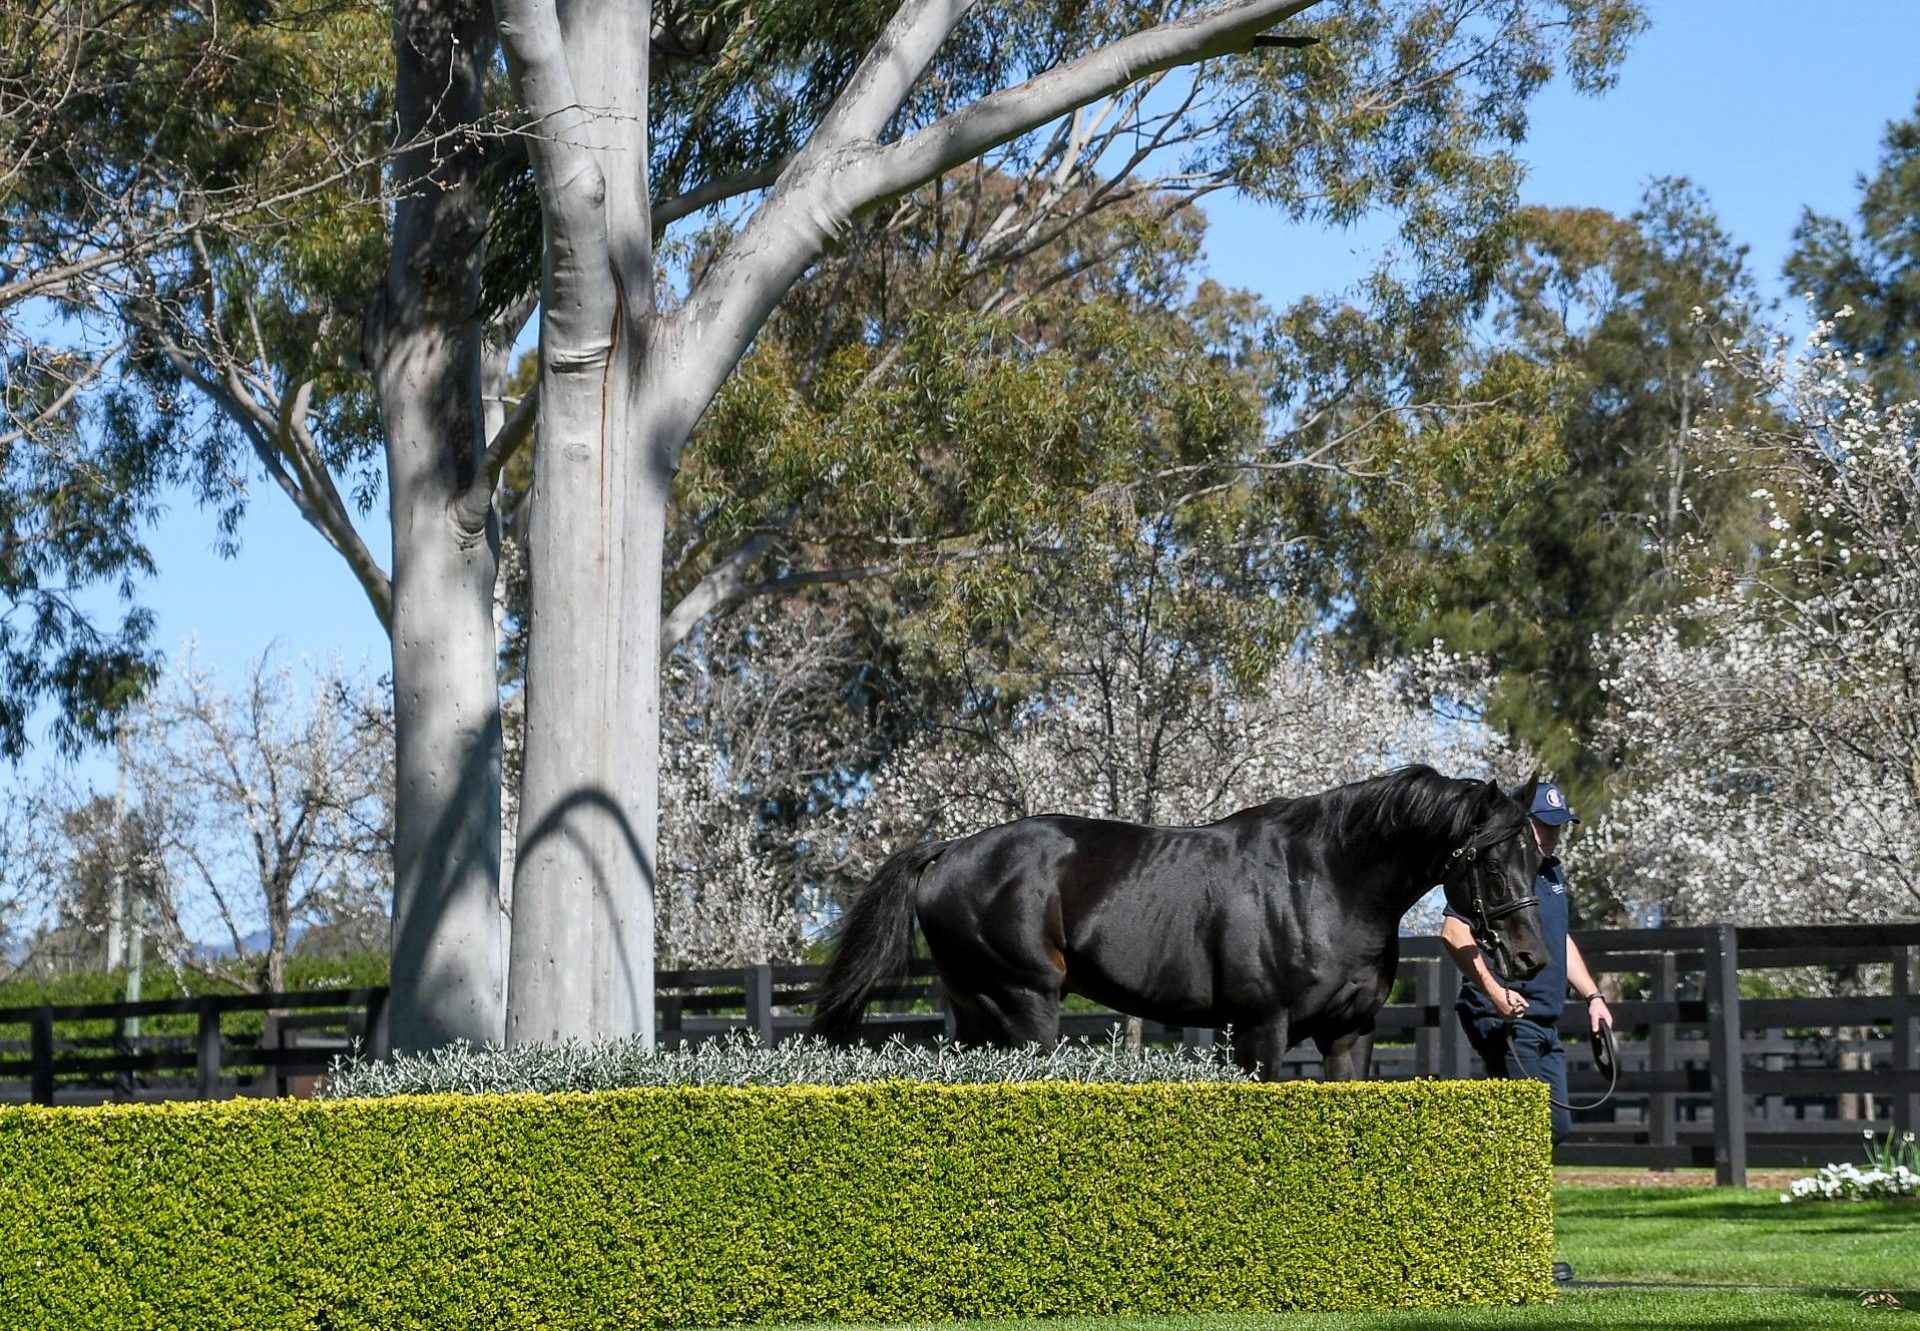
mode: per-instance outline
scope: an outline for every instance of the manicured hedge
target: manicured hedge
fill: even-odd
[[[1545,1090],[1532,1082],[1426,1082],[1386,1084],[974,1085],[650,1089],[583,1094],[0,1110],[0,1325],[13,1329],[221,1327],[326,1331],[460,1327],[623,1328],[803,1321],[899,1321],[1036,1315],[1375,1308],[1550,1299],[1551,1182]]]

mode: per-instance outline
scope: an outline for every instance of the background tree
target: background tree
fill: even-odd
[[[1858,230],[1842,220],[1806,211],[1795,232],[1795,247],[1785,263],[1785,276],[1817,311],[1853,310],[1832,332],[1835,347],[1866,357],[1873,381],[1885,402],[1910,401],[1920,396],[1920,235],[1916,235],[1915,218],[1920,216],[1920,112],[1887,126],[1882,142],[1882,156],[1874,176],[1859,180]]]
[[[77,796],[42,793],[25,820],[39,825],[9,844],[9,856],[22,889],[15,899],[22,911],[16,967],[25,974],[48,975],[117,968],[125,958],[114,957],[116,931],[123,940],[147,921],[161,918],[169,911],[173,884],[166,865],[159,832],[140,811],[124,809],[116,799],[92,794]]]
[[[0,506],[0,582],[10,598],[0,637],[8,667],[0,700],[0,748],[16,758],[26,745],[25,721],[36,703],[56,703],[53,737],[66,752],[111,734],[114,718],[154,677],[149,618],[134,599],[137,579],[154,571],[142,532],[169,486],[188,485],[217,510],[227,539],[245,506],[249,459],[289,491],[337,544],[352,528],[318,509],[309,406],[316,381],[339,373],[357,338],[357,320],[344,317],[366,285],[346,281],[379,225],[378,195],[366,188],[383,143],[377,78],[363,51],[385,20],[371,7],[291,3],[220,12],[209,6],[110,5],[61,0],[10,9],[0,24],[0,210],[7,237],[0,254]],[[83,589],[109,589],[123,607],[117,617],[84,608]],[[334,461],[365,453],[365,441],[330,429]],[[319,311],[305,297],[320,281],[341,288],[342,301]],[[299,349],[285,378],[274,373],[289,347]],[[216,415],[195,411],[196,389]]]
[[[1613,646],[1607,730],[1622,756],[1615,802],[1594,840],[1624,899],[1659,908],[1671,922],[1726,920],[1750,923],[1908,918],[1920,913],[1920,512],[1920,403],[1880,404],[1879,388],[1840,347],[1833,322],[1820,324],[1803,359],[1733,350],[1719,373],[1781,400],[1785,419],[1776,426],[1722,419],[1709,425],[1719,447],[1739,456],[1770,516],[1771,538],[1758,563],[1707,561],[1719,575],[1701,597],[1640,623]]]
[[[1410,762],[1427,762],[1451,774],[1510,777],[1528,765],[1499,735],[1449,710],[1476,705],[1481,687],[1472,663],[1439,650],[1402,668],[1354,672],[1315,653],[1285,657],[1251,680],[1236,681],[1222,671],[1204,691],[1187,693],[1173,720],[1138,673],[1148,662],[1131,644],[1084,642],[1088,653],[1085,673],[1005,714],[982,708],[956,715],[895,755],[858,814],[865,860],[871,868],[901,844],[923,836],[958,837],[1007,820],[1049,812],[1135,819],[1145,809],[1159,823],[1199,824],[1274,798],[1309,794]],[[1436,712],[1436,693],[1447,700]]]
[[[162,963],[217,974],[251,989],[281,990],[296,930],[313,924],[349,932],[368,917],[384,919],[389,908],[393,808],[390,705],[385,691],[319,671],[300,682],[290,668],[256,662],[239,692],[228,693],[189,655],[126,722],[129,805],[171,890],[153,895],[150,932]]]
[[[821,919],[823,900],[838,884],[845,855],[845,809],[874,763],[881,729],[873,723],[870,672],[855,636],[827,605],[764,601],[713,621],[673,651],[664,670],[659,945],[662,963],[694,967],[800,960],[808,926]]]
[[[1489,659],[1500,680],[1488,698],[1487,720],[1527,746],[1559,777],[1576,807],[1596,811],[1606,803],[1611,756],[1595,727],[1606,702],[1596,644],[1633,617],[1682,602],[1693,594],[1681,545],[1711,530],[1726,552],[1740,551],[1757,526],[1747,482],[1695,427],[1711,416],[1764,411],[1753,383],[1704,373],[1710,346],[1697,320],[1703,314],[1737,341],[1755,337],[1757,297],[1740,248],[1721,231],[1702,195],[1683,180],[1653,184],[1640,211],[1625,219],[1592,210],[1528,209],[1518,218],[1514,242],[1487,295],[1481,342],[1457,353],[1484,376],[1529,374],[1542,388],[1534,447],[1499,464],[1476,458],[1423,497],[1441,519],[1409,527],[1404,541],[1378,541],[1375,518],[1363,516],[1356,615],[1346,625],[1356,644],[1390,653],[1437,638]],[[1490,522],[1457,521],[1462,499],[1489,485],[1502,465],[1521,469],[1490,502]]]

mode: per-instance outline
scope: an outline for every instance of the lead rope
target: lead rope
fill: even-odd
[[[1617,1087],[1618,1073],[1618,1056],[1611,1023],[1602,1022],[1598,1031],[1594,1033],[1596,1063],[1604,1063],[1609,1075],[1609,1087],[1599,1099],[1584,1105],[1567,1104],[1553,1098],[1549,1091],[1549,1101],[1553,1106],[1573,1112],[1582,1112],[1603,1106],[1612,1098]],[[1545,1082],[1537,1063],[1532,1071],[1528,1071],[1514,1039],[1511,1022],[1503,1022],[1502,1027],[1505,1038],[1516,1063],[1531,1078]]]

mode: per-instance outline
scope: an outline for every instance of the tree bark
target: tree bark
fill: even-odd
[[[529,530],[530,615],[525,756],[514,874],[506,1036],[510,1043],[652,1035],[653,929],[657,807],[660,581],[675,445],[692,424],[670,410],[671,396],[646,390],[656,381],[652,238],[647,203],[647,56],[652,11],[647,4],[577,4],[566,7],[510,0],[500,5],[502,35],[524,106],[546,130],[530,139],[546,230],[542,280],[539,420]]]
[[[473,133],[483,117],[482,89],[493,44],[491,12],[476,0],[395,0],[394,19],[398,136],[411,146],[399,156],[391,263],[369,319],[369,351],[386,425],[394,565],[392,634],[396,728],[396,817],[391,1022],[395,1050],[427,1050],[461,1038],[481,1043],[501,1039],[504,1007],[499,872],[500,735],[497,660],[491,611],[498,539],[489,513],[479,518],[463,503],[484,458],[480,324],[477,317],[485,207],[477,185],[483,155]]]

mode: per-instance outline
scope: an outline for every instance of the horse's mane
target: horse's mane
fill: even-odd
[[[1478,794],[1484,783],[1449,777],[1424,764],[1410,764],[1381,775],[1349,783],[1314,795],[1274,800],[1260,808],[1289,830],[1305,833],[1339,833],[1341,839],[1375,841],[1403,836],[1410,831],[1424,831],[1451,845],[1465,844],[1483,818],[1491,840],[1518,830],[1525,816],[1516,803],[1502,799],[1489,814],[1488,801]]]

